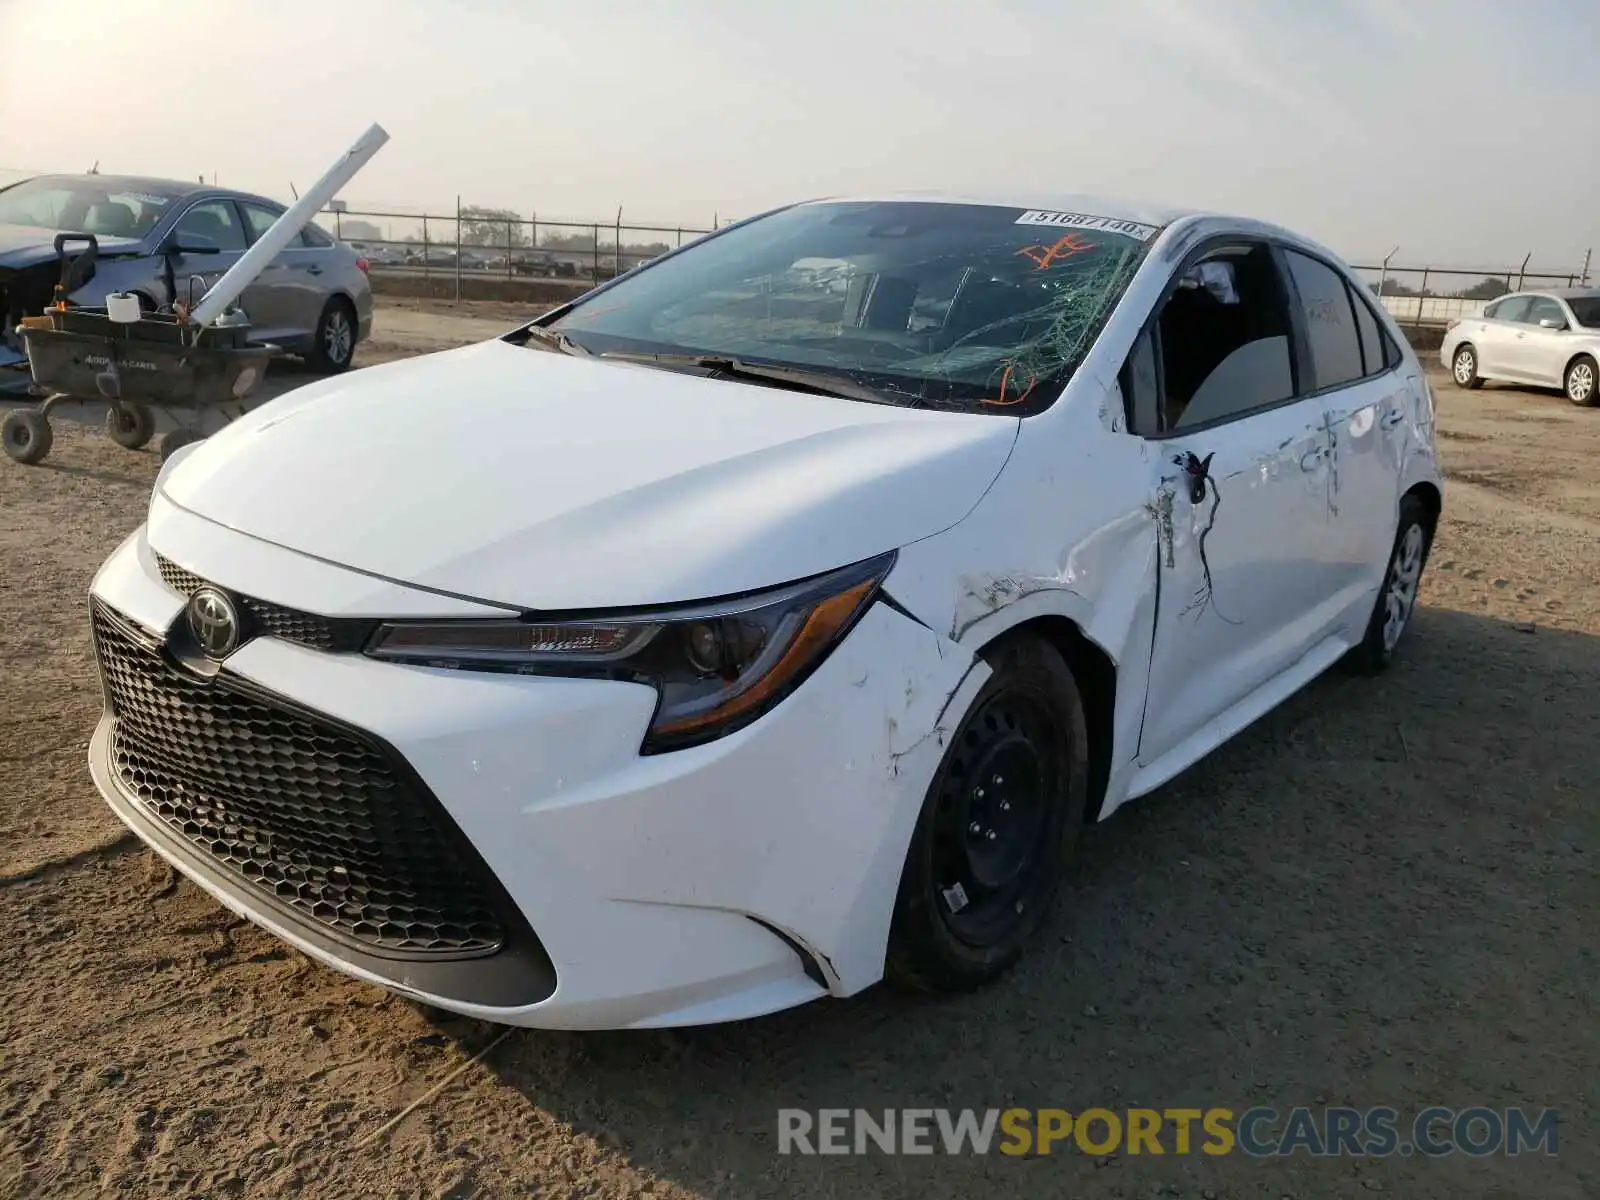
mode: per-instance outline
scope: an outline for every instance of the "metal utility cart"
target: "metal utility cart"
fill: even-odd
[[[141,312],[135,297],[112,295],[104,308],[75,307],[67,298],[90,278],[99,249],[93,235],[63,233],[54,242],[62,267],[54,304],[43,314],[24,318],[18,331],[25,343],[36,390],[47,396],[36,408],[12,410],[0,425],[0,439],[7,457],[31,465],[46,458],[53,441],[49,418],[54,405],[83,399],[108,401],[107,433],[119,444],[133,449],[145,445],[154,433],[152,410],[172,411],[178,426],[162,438],[161,458],[202,436],[197,428],[207,410],[221,410],[231,419],[243,413],[242,401],[260,381],[277,347],[250,342],[248,317],[234,306],[240,295],[334,195],[389,139],[386,131],[374,124],[310,189],[293,204],[195,304],[180,304],[170,258],[167,265],[168,308],[152,313]],[[70,257],[65,247],[79,242],[86,248]],[[175,415],[179,410],[192,414],[186,422]],[[204,252],[205,247],[185,247],[185,252]]]
[[[248,325],[237,319],[206,326],[192,323],[181,305],[171,312],[135,313],[135,320],[116,320],[108,309],[71,307],[59,301],[41,316],[25,318],[20,329],[36,388],[47,395],[36,407],[12,410],[0,425],[0,441],[7,456],[24,465],[42,462],[53,445],[50,411],[57,405],[86,399],[108,401],[107,434],[117,443],[133,450],[147,444],[154,432],[153,408],[170,412],[178,425],[161,439],[162,458],[199,437],[198,427],[206,409],[223,410],[230,419],[243,414],[242,401],[261,380],[275,347],[248,343]],[[83,259],[96,253],[92,239],[87,252],[70,262],[63,255],[63,293]]]

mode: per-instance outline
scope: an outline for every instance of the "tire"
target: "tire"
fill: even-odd
[[[358,331],[356,313],[349,301],[341,297],[335,297],[327,302],[316,324],[313,347],[305,359],[313,370],[322,374],[340,374],[350,367],[356,347]]]
[[[160,461],[164,463],[179,449],[202,439],[202,435],[191,430],[180,427],[168,432],[162,437],[159,448]]]
[[[1600,405],[1600,365],[1590,355],[1580,355],[1568,366],[1563,379],[1564,392],[1571,403],[1584,407]]]
[[[1484,381],[1477,371],[1478,362],[1475,347],[1469,343],[1462,343],[1456,350],[1452,360],[1452,377],[1457,387],[1468,389],[1478,389]]]
[[[0,424],[0,438],[5,454],[13,460],[24,465],[36,464],[47,456],[53,443],[53,431],[47,419],[36,410],[18,409],[9,413]]]
[[[1088,747],[1083,702],[1071,671],[1053,646],[1023,635],[1003,641],[984,655],[993,672],[955,731],[927,793],[908,849],[892,920],[885,974],[892,983],[922,991],[949,993],[970,991],[997,978],[1019,958],[1052,902],[1083,825],[1088,789]]]
[[[1401,503],[1397,530],[1381,586],[1363,640],[1343,659],[1346,668],[1358,674],[1374,675],[1386,670],[1392,662],[1399,643],[1411,622],[1421,578],[1431,547],[1434,518],[1418,496],[1408,494]]]
[[[150,411],[142,405],[115,403],[108,409],[106,420],[106,432],[108,437],[119,445],[130,450],[137,450],[147,445],[154,433],[154,422]]]

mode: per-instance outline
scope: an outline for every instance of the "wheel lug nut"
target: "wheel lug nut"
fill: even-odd
[[[982,832],[980,825],[976,821],[969,824],[968,830],[971,834],[976,835]]]
[[[980,786],[974,790],[973,794],[975,799],[982,800],[985,795],[984,789]]]
[[[999,806],[1002,811],[1010,811],[1011,806],[1008,800],[1002,800]]]
[[[986,836],[987,840],[991,841],[996,840],[997,835],[995,830],[991,829],[987,831]]]
[[[1004,781],[1002,776],[997,774],[992,777],[992,785],[998,786],[1002,785]]]

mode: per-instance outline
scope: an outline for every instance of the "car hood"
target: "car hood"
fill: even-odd
[[[733,594],[797,579],[889,551],[948,528],[969,513],[1002,469],[1020,426],[1016,418],[905,409],[564,355],[497,341],[362,370],[296,390],[230,424],[173,465],[159,483],[164,498],[224,526],[305,554],[405,583],[531,609],[558,610],[664,604]]]
[[[11,268],[27,267],[56,258],[54,240],[60,231],[21,225],[0,224],[0,266]],[[96,235],[98,251],[101,256],[139,251],[143,244],[139,239]],[[75,253],[82,249],[82,243],[75,243],[69,248]]]

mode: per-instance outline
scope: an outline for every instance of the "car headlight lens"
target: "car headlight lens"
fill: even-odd
[[[753,721],[794,690],[843,638],[873,599],[896,557],[891,553],[825,575],[750,596],[670,609],[555,620],[402,622],[382,625],[365,652],[376,658],[438,668],[621,679],[653,685],[660,697],[641,751],[649,754],[709,742]]]

